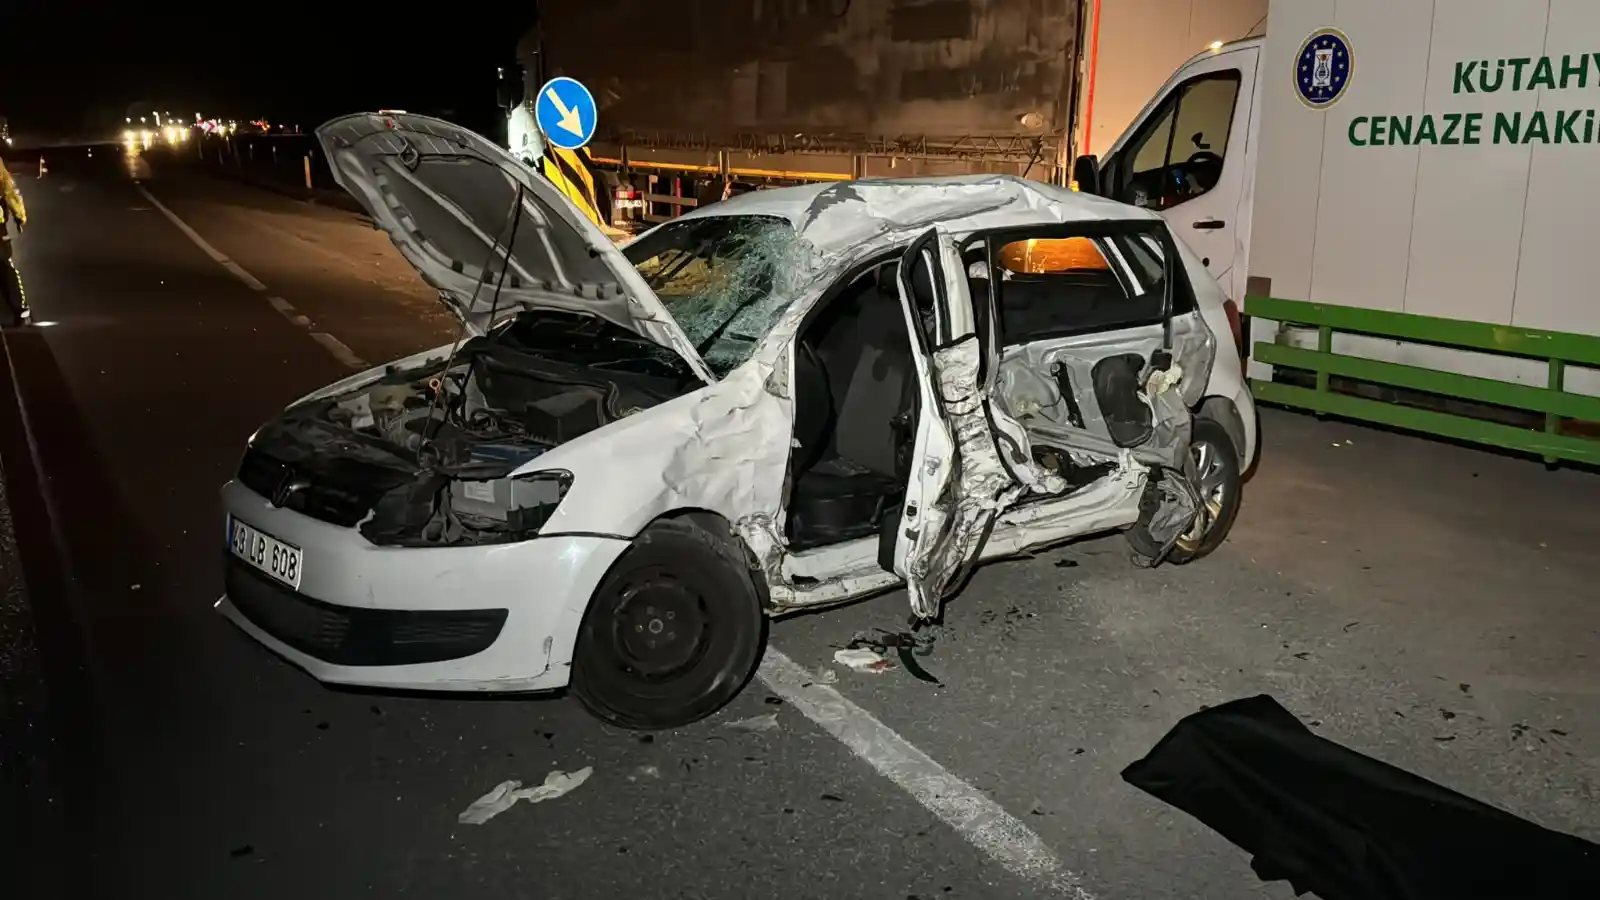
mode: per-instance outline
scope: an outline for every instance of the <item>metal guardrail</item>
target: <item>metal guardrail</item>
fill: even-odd
[[[1253,358],[1258,362],[1315,373],[1315,388],[1252,379],[1252,392],[1258,400],[1536,455],[1552,464],[1561,460],[1600,465],[1600,440],[1563,433],[1564,421],[1600,422],[1600,398],[1563,389],[1566,365],[1600,366],[1600,337],[1264,297],[1246,297],[1247,316],[1318,329],[1316,350],[1264,342],[1254,343]],[[1336,332],[1546,361],[1549,370],[1545,387],[1540,387],[1334,353],[1331,345]],[[1334,392],[1330,381],[1336,377],[1544,415],[1542,430]]]

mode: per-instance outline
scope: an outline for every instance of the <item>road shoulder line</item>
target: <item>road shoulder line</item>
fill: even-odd
[[[817,682],[816,676],[770,645],[759,667],[758,678],[774,692],[903,791],[992,860],[1011,873],[1058,896],[1082,900],[1095,900],[1081,885],[1081,877],[1064,866],[1038,835],[976,788],[968,784],[834,688]]]
[[[158,199],[141,182],[134,185],[143,197],[175,227],[208,256],[254,291],[265,293],[269,290],[266,285],[211,244]],[[357,371],[368,369],[370,365],[349,347],[331,334],[315,330],[315,324],[310,318],[298,312],[290,302],[281,297],[270,295],[265,297],[272,308],[291,323],[308,332],[310,337],[342,364]]]

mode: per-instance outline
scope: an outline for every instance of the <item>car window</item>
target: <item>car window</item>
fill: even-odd
[[[1002,344],[1011,346],[1055,337],[1132,327],[1162,320],[1162,265],[1158,250],[1154,253],[1137,238],[1094,238],[1072,237],[1013,240],[997,248],[994,262],[1000,278],[996,290]],[[1146,257],[1141,263],[1128,260],[1133,244],[1140,244]]]
[[[797,252],[798,239],[789,221],[779,217],[746,215],[702,217],[669,222],[623,248],[624,254],[648,283],[713,372],[720,378],[747,360],[791,299],[773,289]]]
[[[1128,163],[1118,173],[1113,197],[1129,204],[1157,210],[1166,210],[1211,191],[1221,179],[1241,77],[1238,69],[1199,75],[1172,91],[1148,124],[1120,154]]]

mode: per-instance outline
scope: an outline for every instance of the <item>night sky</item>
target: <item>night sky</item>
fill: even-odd
[[[518,36],[536,21],[536,0],[479,0],[439,4],[259,2],[250,1],[174,4],[72,0],[0,0],[0,115],[8,116],[13,133],[80,134],[119,125],[130,104],[141,103],[179,115],[245,119],[257,116],[311,127],[332,115],[387,106],[447,115],[466,124],[494,113],[496,66],[512,62]]]

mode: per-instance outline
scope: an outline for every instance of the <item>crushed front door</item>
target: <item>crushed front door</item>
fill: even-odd
[[[906,498],[898,523],[884,534],[886,557],[905,582],[913,613],[923,621],[938,618],[944,598],[962,582],[999,513],[1023,491],[1002,462],[987,413],[980,373],[992,337],[978,333],[961,258],[951,237],[933,228],[913,242],[898,266],[899,294],[910,334],[914,362],[919,379],[918,412]]]

